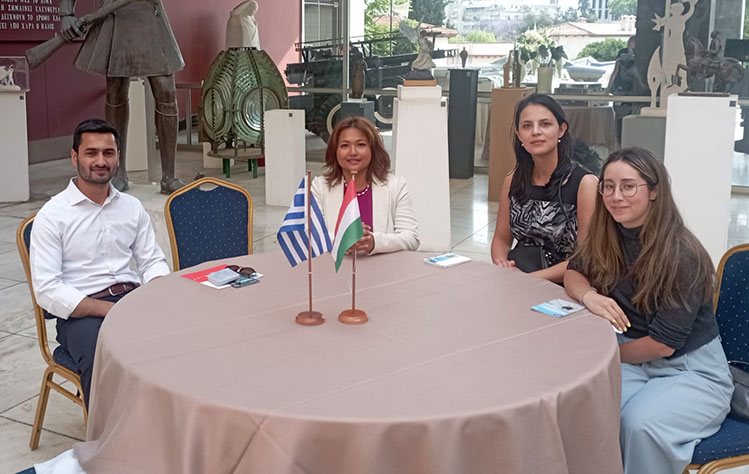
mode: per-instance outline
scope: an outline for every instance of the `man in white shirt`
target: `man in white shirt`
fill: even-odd
[[[57,340],[72,356],[81,379],[85,402],[88,407],[96,340],[104,318],[118,300],[144,282],[169,273],[163,252],[158,246],[149,218],[140,201],[115,189],[111,182],[119,163],[119,138],[116,129],[104,120],[92,119],[80,123],[74,133],[71,159],[77,170],[77,177],[72,178],[67,188],[47,202],[37,214],[32,228],[30,254],[32,280],[37,301],[52,317],[57,317]],[[137,273],[130,268],[131,258],[135,263]]]

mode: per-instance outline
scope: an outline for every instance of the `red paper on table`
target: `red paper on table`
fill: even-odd
[[[218,266],[196,272],[185,274],[181,276],[197,282],[201,283],[208,280],[207,276],[212,273],[223,269],[227,267],[226,263]]]

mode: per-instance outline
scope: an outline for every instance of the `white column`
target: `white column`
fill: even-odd
[[[440,86],[412,87],[398,86],[398,95],[394,102],[394,120],[392,154],[392,171],[407,180],[419,226],[421,241],[419,251],[448,251],[451,247],[450,224],[450,205],[447,125],[447,109],[441,95]]]
[[[24,91],[0,91],[0,144],[2,144],[2,173],[0,173],[0,202],[7,202],[28,201],[30,196],[29,192],[28,147],[26,108],[26,95]]]
[[[727,249],[727,242],[731,192],[734,136],[737,96],[723,97],[695,97],[670,95],[667,112],[664,163],[670,175],[674,199],[688,228],[693,232],[707,250],[716,266]]]
[[[305,110],[277,109],[266,111],[264,116],[265,126],[265,197],[267,205],[288,206],[305,172]]]

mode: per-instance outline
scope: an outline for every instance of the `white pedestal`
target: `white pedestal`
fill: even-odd
[[[451,249],[447,120],[447,109],[442,99],[440,87],[410,87],[398,86],[398,95],[394,102],[393,151],[391,155],[393,172],[403,177],[407,180],[418,223],[421,241],[419,250],[444,252]]]
[[[148,169],[148,144],[147,125],[148,121],[146,103],[146,94],[150,94],[143,79],[136,78],[130,80],[129,95],[129,104],[130,108],[127,141],[126,152],[126,171],[142,171]]]
[[[669,171],[674,199],[688,228],[693,232],[707,250],[716,266],[726,250],[730,212],[735,117],[737,96],[725,97],[694,97],[670,95],[667,110],[664,164]]]
[[[305,110],[277,109],[266,111],[264,115],[265,131],[265,197],[267,205],[288,206],[305,173]]]
[[[0,96],[0,144],[2,144],[2,173],[0,173],[0,202],[13,202],[29,200],[28,141],[27,132],[25,91],[1,91]]]

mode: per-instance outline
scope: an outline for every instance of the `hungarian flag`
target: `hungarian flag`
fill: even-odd
[[[363,230],[355,187],[354,178],[352,177],[351,181],[347,187],[339,214],[335,229],[335,234],[332,251],[332,254],[337,272],[348,249],[363,237]]]

